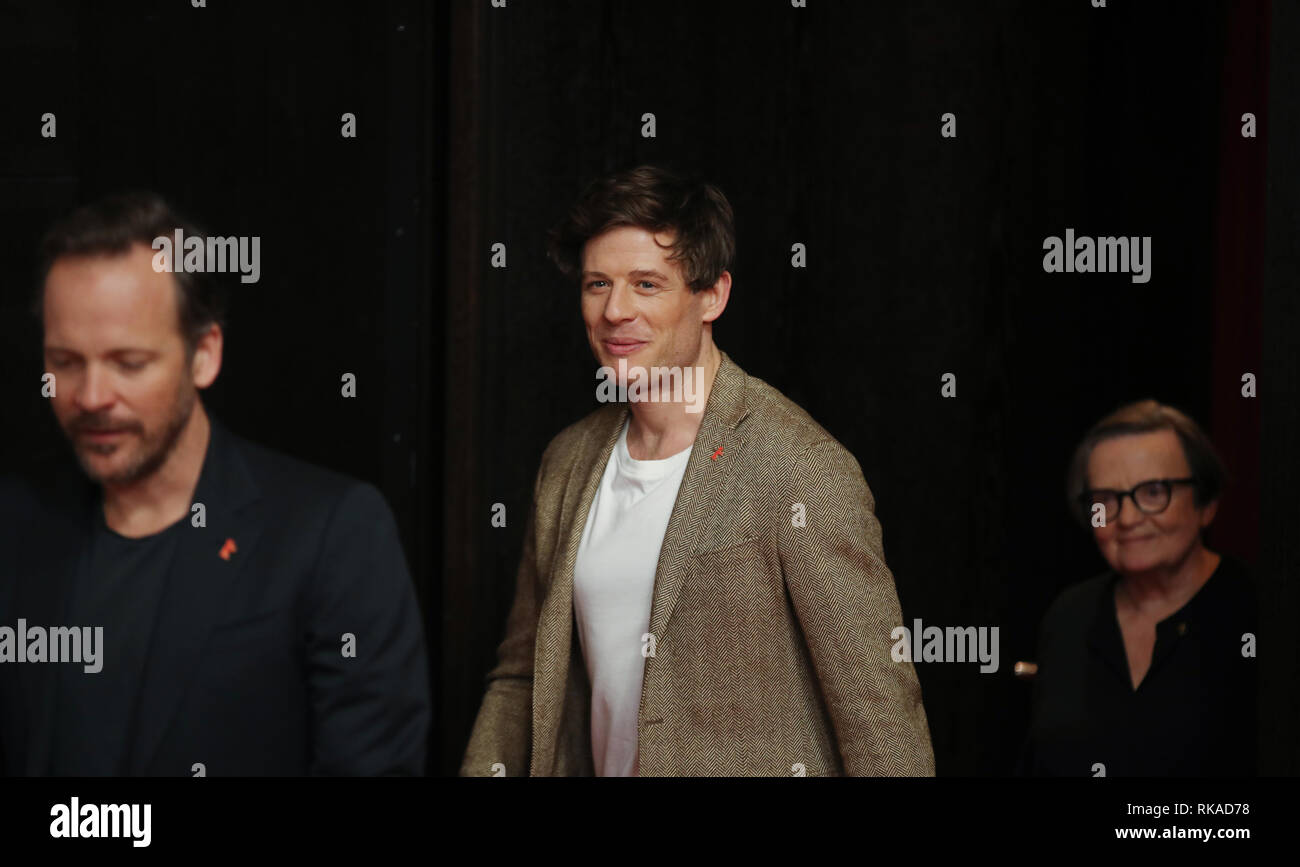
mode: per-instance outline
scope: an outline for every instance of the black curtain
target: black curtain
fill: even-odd
[[[1296,241],[1300,236],[1300,175],[1295,157],[1300,151],[1300,125],[1293,107],[1293,95],[1300,84],[1300,66],[1290,37],[1300,31],[1300,11],[1293,3],[1272,4],[1268,91],[1269,113],[1267,188],[1267,222],[1263,313],[1262,378],[1270,390],[1261,399],[1263,425],[1260,446],[1262,516],[1260,524],[1261,565],[1268,581],[1261,585],[1261,608],[1270,627],[1269,649],[1261,651],[1261,750],[1265,769],[1275,774],[1295,775],[1300,772],[1300,746],[1295,735],[1300,723],[1300,646],[1291,623],[1300,607],[1300,591],[1294,579],[1300,572],[1300,536],[1297,532],[1296,493],[1300,486],[1300,342],[1300,302],[1295,288],[1300,267]]]

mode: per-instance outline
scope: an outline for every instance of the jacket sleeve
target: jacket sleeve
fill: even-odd
[[[855,458],[835,440],[823,440],[808,447],[794,464],[790,482],[790,503],[803,503],[804,527],[793,526],[791,506],[785,505],[778,546],[786,582],[831,719],[846,775],[933,776],[934,758],[919,683],[911,661],[893,661],[891,631],[903,624],[894,579],[884,560],[881,528],[873,512],[874,500]]]
[[[528,512],[521,558],[517,569],[515,595],[507,620],[504,639],[498,647],[496,664],[486,676],[487,686],[460,769],[460,776],[528,776],[530,771],[532,726],[532,705],[535,641],[540,608],[536,559],[536,514],[538,495],[546,460],[545,454],[534,484],[533,500]]]
[[[369,484],[357,484],[342,497],[327,528],[307,602],[308,682],[311,706],[311,775],[424,775],[431,713],[424,634],[420,611],[392,514],[379,491]]]

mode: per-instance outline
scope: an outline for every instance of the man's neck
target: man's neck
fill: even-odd
[[[629,403],[631,417],[627,438],[628,453],[634,460],[660,460],[679,453],[692,445],[699,429],[715,377],[721,364],[721,353],[710,339],[703,344],[700,355],[689,372],[695,392],[688,402],[684,393],[669,396],[677,399],[654,402],[638,401]]]
[[[105,485],[103,489],[103,510],[107,526],[122,536],[138,538],[154,534],[175,523],[190,512],[194,493],[201,473],[211,434],[211,425],[201,402],[199,402],[172,450],[162,465],[151,474],[128,485],[116,486]]]

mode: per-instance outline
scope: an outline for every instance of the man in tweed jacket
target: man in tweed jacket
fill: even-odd
[[[551,238],[552,256],[566,274],[582,281],[582,310],[593,352],[603,365],[680,366],[703,371],[703,413],[683,401],[608,403],[556,435],[542,457],[505,635],[461,766],[462,775],[933,775],[935,763],[913,663],[892,661],[890,632],[903,621],[892,575],[885,563],[873,498],[854,457],[799,407],[759,378],[749,376],[712,342],[712,325],[728,300],[733,239],[731,208],[718,190],[651,166],[595,181]]]

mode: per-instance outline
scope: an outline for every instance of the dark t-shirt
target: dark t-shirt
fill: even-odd
[[[100,672],[87,674],[82,665],[63,665],[60,671],[50,767],[51,775],[108,776],[125,773],[136,709],[155,622],[186,518],[151,536],[134,539],[121,536],[106,526],[101,508],[95,508],[90,544],[83,556],[69,601],[65,625],[103,627]]]
[[[1094,776],[1096,763],[1104,766],[1105,776],[1247,776],[1256,774],[1257,674],[1254,655],[1243,655],[1243,634],[1257,635],[1257,595],[1252,577],[1241,562],[1224,556],[1214,574],[1178,612],[1158,623],[1150,668],[1134,691],[1115,608],[1114,590],[1119,577],[1111,571],[1068,589],[1050,606],[1040,632],[1033,716],[1019,771],[1037,775]]]

